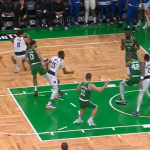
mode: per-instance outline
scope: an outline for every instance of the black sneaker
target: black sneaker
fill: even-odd
[[[124,32],[130,31],[130,28],[124,28],[126,29],[122,30]]]
[[[36,91],[35,90],[34,96],[38,96],[38,92]]]
[[[110,25],[113,25],[117,23],[117,20],[114,20],[110,22]]]
[[[150,104],[150,96],[148,99],[148,100]]]
[[[134,33],[136,32],[136,28],[134,26],[132,29],[133,34]]]
[[[140,111],[136,111],[131,114],[134,116],[140,116]]]
[[[126,105],[126,101],[122,99],[114,101],[118,104],[125,105]]]
[[[118,23],[117,29],[118,28],[124,27],[123,26],[123,24],[122,23]]]
[[[87,27],[88,25],[88,23],[84,22],[83,26],[81,27]]]

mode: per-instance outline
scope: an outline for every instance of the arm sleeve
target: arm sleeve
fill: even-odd
[[[61,63],[61,68],[65,68],[65,65],[63,60],[61,60],[60,65]]]

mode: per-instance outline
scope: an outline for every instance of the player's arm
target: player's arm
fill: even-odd
[[[35,48],[35,50],[39,58],[43,64],[45,63],[43,58],[40,53],[40,50],[37,48]]]
[[[76,92],[80,90],[81,84],[81,82],[76,89]]]
[[[122,39],[121,42],[121,50],[124,50],[124,39]]]
[[[141,61],[140,66],[141,70],[141,74],[144,78],[145,74],[145,61],[143,64]]]
[[[26,38],[24,38],[25,43],[29,44],[31,42],[30,37],[29,35],[26,35]]]
[[[140,48],[140,46],[137,40],[134,38],[134,43],[136,50],[139,50]]]
[[[10,40],[13,44],[14,42],[14,38]]]
[[[130,67],[130,62],[127,62],[126,65],[126,67]]]
[[[103,87],[97,87],[93,84],[90,84],[88,88],[90,89],[88,90],[93,90],[98,92],[102,92],[107,86],[109,83],[109,81],[106,81]]]
[[[61,64],[61,66],[64,74],[73,74],[75,72],[73,71],[67,71],[65,67],[64,61],[62,59]]]

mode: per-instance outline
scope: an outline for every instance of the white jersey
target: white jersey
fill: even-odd
[[[27,47],[23,37],[16,37],[14,40],[14,48],[15,52],[19,52],[26,51]]]
[[[150,61],[146,62],[145,63],[145,76],[150,76]]]
[[[60,68],[65,68],[64,61],[60,58],[57,56],[53,56],[51,59],[50,70],[55,73],[55,76],[57,74]]]

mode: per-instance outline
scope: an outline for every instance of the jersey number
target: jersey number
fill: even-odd
[[[148,73],[150,73],[150,68],[148,68]]]
[[[21,47],[20,46],[20,42],[17,42],[17,48]]]
[[[56,62],[52,62],[51,67],[54,68],[56,68],[54,67],[58,64]]]
[[[30,60],[34,60],[34,55],[32,54],[30,54]]]
[[[81,89],[81,95],[84,96],[85,96],[85,90]]]
[[[134,70],[140,70],[140,68],[139,64],[133,64],[131,68]]]
[[[130,51],[131,47],[127,47],[127,50]]]

